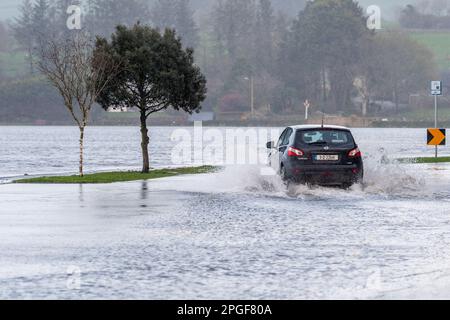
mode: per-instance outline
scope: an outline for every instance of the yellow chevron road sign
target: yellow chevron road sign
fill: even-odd
[[[427,130],[427,144],[430,146],[442,146],[446,145],[446,129],[438,129],[432,128]]]

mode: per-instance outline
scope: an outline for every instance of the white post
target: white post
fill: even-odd
[[[309,110],[310,104],[308,100],[305,100],[304,104],[305,110],[305,121],[307,121],[309,117]]]
[[[438,127],[438,104],[437,95],[435,95],[435,129],[439,128]],[[438,158],[438,147],[436,144],[435,149],[435,157]]]

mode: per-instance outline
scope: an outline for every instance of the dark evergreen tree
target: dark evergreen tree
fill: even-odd
[[[99,38],[96,46],[97,50],[108,53],[111,60],[120,62],[123,70],[105,89],[98,99],[98,103],[105,109],[111,106],[118,106],[139,109],[142,141],[143,167],[142,172],[147,173],[150,167],[148,151],[149,140],[147,125],[147,118],[152,114],[166,109],[170,107],[190,113],[199,109],[206,95],[206,80],[198,67],[194,64],[193,49],[183,49],[181,41],[174,30],[166,29],[162,35],[158,29],[137,24],[131,28],[119,26],[113,35],[111,41]]]
[[[254,52],[255,60],[253,63],[257,71],[270,71],[271,67],[273,64],[273,48],[274,38],[273,40],[275,23],[274,12],[272,5],[271,0],[259,0],[257,10],[255,29],[254,33],[255,35],[255,45]]]
[[[351,105],[350,96],[353,85],[355,68],[362,60],[362,50],[363,42],[367,40],[371,33],[366,26],[366,19],[361,8],[357,3],[351,0],[317,0],[313,2],[308,2],[305,9],[299,15],[288,38],[287,50],[284,54],[285,59],[285,67],[283,71],[287,76],[288,81],[294,84],[302,94],[302,98],[311,100],[316,99],[327,111],[334,112],[347,109]]]
[[[113,33],[117,25],[133,26],[136,22],[147,23],[150,19],[150,14],[149,5],[147,0],[129,0],[125,1],[121,0],[88,0],[86,4],[87,10],[86,24],[88,29],[92,34],[108,37]]]
[[[153,25],[159,29],[171,28],[176,30],[178,35],[182,38],[183,44],[190,47],[197,47],[199,39],[197,26],[193,17],[194,13],[190,6],[190,0],[157,0],[152,9],[151,16]]]
[[[11,25],[13,31],[13,35],[15,39],[27,54],[27,58],[30,69],[30,73],[34,73],[33,51],[35,39],[34,38],[33,15],[33,6],[31,0],[24,0],[19,8],[20,14],[18,18],[15,18]]]
[[[254,0],[218,0],[217,4],[213,12],[213,26],[215,38],[232,63],[244,57],[251,57],[255,40],[254,30],[256,9]]]
[[[52,9],[48,0],[37,0],[34,6],[33,5],[32,20],[33,33],[35,40],[35,45],[38,47],[44,45],[51,38],[53,34],[52,25],[53,15]]]

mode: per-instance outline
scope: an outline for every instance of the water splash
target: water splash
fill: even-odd
[[[354,186],[347,190],[317,186],[297,185],[293,184],[286,185],[278,175],[262,175],[263,166],[228,166],[208,178],[208,192],[218,192],[249,193],[265,195],[305,199],[311,198],[348,197],[380,196],[387,197],[413,197],[423,193],[428,193],[426,179],[426,169],[417,165],[402,164],[390,157],[386,150],[380,149],[374,154],[367,154],[364,160],[365,170],[364,183]]]
[[[370,154],[364,159],[365,169],[365,178],[362,186],[362,190],[371,194],[378,194],[394,196],[412,196],[422,192],[427,188],[425,172],[424,168],[417,165],[405,164],[400,163],[395,159],[389,155],[385,149],[381,148],[374,154]]]

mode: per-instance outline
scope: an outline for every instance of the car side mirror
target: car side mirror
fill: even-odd
[[[275,144],[272,140],[270,143],[269,141],[266,145],[268,150],[269,149],[274,149],[275,148]]]

